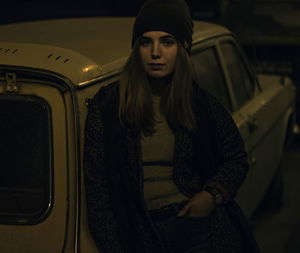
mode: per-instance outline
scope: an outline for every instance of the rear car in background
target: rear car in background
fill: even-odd
[[[92,253],[97,251],[87,226],[82,159],[84,126],[87,109],[86,101],[93,96],[100,88],[117,80],[120,72],[130,52],[131,31],[134,18],[81,18],[31,22],[0,26],[0,160],[1,164],[0,191],[0,253],[39,252],[49,253],[60,252],[71,252]],[[290,79],[275,75],[254,75],[233,34],[224,27],[208,23],[195,21],[192,54],[192,60],[195,66],[195,78],[200,86],[212,93],[231,113],[245,142],[251,169],[237,196],[237,200],[248,217],[252,215],[259,204],[280,176],[280,161],[287,139],[290,135],[294,119],[295,87]]]

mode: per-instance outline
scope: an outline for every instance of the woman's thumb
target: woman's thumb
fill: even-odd
[[[177,216],[182,216],[186,215],[190,208],[189,203],[188,203],[178,212]]]

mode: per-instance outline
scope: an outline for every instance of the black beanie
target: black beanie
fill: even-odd
[[[139,36],[148,31],[163,31],[169,33],[173,35],[180,41],[187,51],[190,51],[192,45],[193,23],[191,16],[189,7],[184,0],[147,0],[140,10],[137,16],[134,24],[132,42],[132,47],[135,41]]]

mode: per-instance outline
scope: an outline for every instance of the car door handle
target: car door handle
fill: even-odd
[[[258,122],[257,118],[252,115],[249,115],[248,113],[247,117],[247,121],[249,132],[252,133],[258,128]]]

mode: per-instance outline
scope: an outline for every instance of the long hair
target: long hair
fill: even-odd
[[[140,39],[138,38],[135,43],[132,52],[127,61],[120,76],[119,99],[119,118],[122,123],[126,122],[130,126],[137,130],[141,131],[143,136],[147,136],[152,135],[155,131],[154,127],[156,120],[152,101],[151,90],[146,72],[145,73],[139,51]],[[178,43],[178,51],[172,80],[168,85],[161,96],[160,109],[170,126],[175,129],[183,127],[192,132],[196,129],[196,123],[192,107],[192,95],[193,73],[193,69],[190,57],[187,52],[183,47],[179,41]]]

